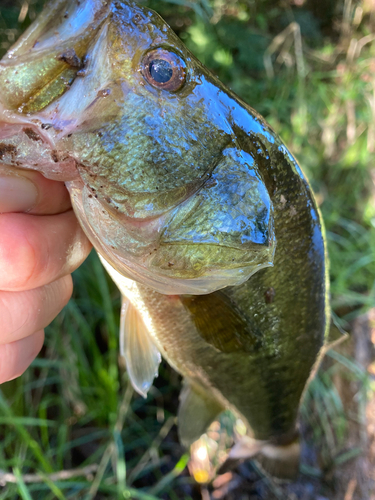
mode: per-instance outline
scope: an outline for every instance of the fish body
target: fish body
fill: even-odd
[[[248,439],[239,444],[233,456],[266,456],[279,463],[268,449],[290,449],[296,444],[296,422],[301,396],[324,343],[329,321],[327,263],[322,221],[310,187],[296,160],[262,118],[201,65],[157,14],[130,1],[86,0],[82,2],[59,0],[51,4],[0,64],[1,111],[0,160],[7,165],[40,170],[46,177],[66,181],[78,219],[122,293],[121,346],[134,387],[145,396],[160,364],[160,354],[186,379],[180,402],[179,421],[181,440],[188,445],[200,435],[219,412],[228,407],[243,419],[248,429]]]

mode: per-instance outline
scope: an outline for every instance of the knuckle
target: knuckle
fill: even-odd
[[[72,295],[73,291],[73,281],[71,275],[70,275],[63,277],[63,297],[64,305],[66,305],[70,299]]]
[[[6,337],[14,328],[14,317],[11,313],[12,309],[12,305],[9,300],[8,294],[0,294],[0,315],[2,324],[1,333],[0,331],[1,337]]]
[[[25,292],[0,292],[0,315],[1,319],[0,344],[10,343],[28,335],[32,334],[35,330],[36,319],[42,305],[41,300],[34,300],[39,298],[34,291],[27,291]]]
[[[48,289],[48,293],[50,294],[50,303],[55,304],[60,311],[68,302],[72,294],[73,289],[73,285],[71,275],[67,275],[55,281],[49,285],[47,285]]]

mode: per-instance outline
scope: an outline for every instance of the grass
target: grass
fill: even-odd
[[[375,304],[375,192],[374,188],[375,114],[375,46],[372,40],[375,13],[365,3],[340,0],[324,2],[319,12],[311,2],[285,2],[242,0],[151,0],[146,3],[162,14],[192,51],[226,83],[266,118],[299,159],[313,186],[326,223],[331,272],[333,310],[345,325]],[[119,294],[105,273],[96,256],[92,255],[74,275],[75,287],[74,298],[47,330],[44,351],[22,378],[3,385],[0,394],[0,500],[33,499],[130,499],[153,500],[160,498],[187,500],[198,497],[193,482],[186,469],[187,456],[177,443],[175,419],[180,380],[165,364],[146,401],[133,393],[118,353]],[[361,398],[373,390],[369,376],[347,357],[332,352],[332,360],[311,383],[301,410],[301,418],[312,430],[313,439],[320,446],[324,460],[342,463],[351,458],[343,453],[348,431],[348,414],[333,381],[338,371],[360,384]],[[4,52],[41,9],[43,1],[4,2],[0,9],[0,49]],[[4,473],[10,474],[11,482],[4,482]],[[312,475],[320,472],[310,468]]]

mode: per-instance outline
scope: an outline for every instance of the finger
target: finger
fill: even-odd
[[[51,215],[65,212],[71,208],[69,193],[63,183],[54,181],[47,179],[37,172],[29,170],[16,169],[12,167],[4,166],[0,166],[0,213],[6,213],[25,212],[36,215]]]
[[[73,286],[71,276],[68,275],[48,285],[31,290],[19,292],[0,292],[0,315],[2,326],[0,332],[0,345],[15,342],[48,326],[52,321],[68,302],[71,295]]]
[[[70,273],[82,263],[90,251],[91,245],[84,234],[72,210],[62,214],[42,217],[22,214],[0,214],[0,290],[7,291],[19,291],[32,289],[42,286]]]
[[[13,379],[21,375],[27,368],[39,353],[43,345],[44,339],[44,331],[40,331],[23,339],[8,344],[0,345],[0,384]]]

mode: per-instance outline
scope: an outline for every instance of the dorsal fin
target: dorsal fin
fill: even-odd
[[[160,353],[152,341],[147,328],[142,318],[137,310],[129,300],[123,296],[122,301],[120,332],[120,353],[125,359],[128,373],[132,384],[135,390],[141,395],[146,398],[154,379],[158,374],[158,368],[161,361],[161,357]]]

